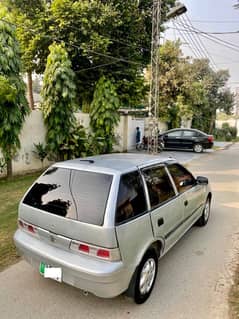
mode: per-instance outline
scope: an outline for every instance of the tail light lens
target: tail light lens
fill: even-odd
[[[83,244],[79,244],[78,248],[79,250],[80,251],[87,254],[89,253],[90,247],[87,245]]]
[[[99,249],[97,252],[97,256],[103,258],[109,259],[110,257],[110,251],[105,249]]]
[[[211,134],[209,137],[208,135],[208,140],[210,143],[214,141],[214,138]]]
[[[84,254],[101,259],[102,259],[110,261],[119,261],[121,258],[120,253],[118,248],[109,249],[87,244],[73,240],[71,243],[70,248],[72,250],[79,253]]]
[[[18,222],[19,228],[20,228],[27,232],[28,233],[29,233],[35,236],[38,235],[37,229],[38,228],[33,225],[25,222],[19,219],[18,218]]]

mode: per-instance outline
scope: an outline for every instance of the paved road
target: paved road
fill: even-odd
[[[212,149],[208,149],[201,153],[195,153],[192,151],[185,150],[185,151],[164,150],[162,153],[159,153],[159,156],[172,157],[176,159],[180,162],[183,163],[187,163],[193,160],[194,160],[205,157],[207,155],[214,152],[214,150]],[[215,141],[213,145],[221,149],[222,149],[226,148],[231,145],[231,142],[219,142]],[[133,153],[140,153],[136,150],[134,149],[130,151]],[[142,152],[148,153],[147,152],[147,151],[139,151]]]
[[[100,299],[91,295],[85,297],[81,291],[69,286],[44,279],[27,264],[23,261],[0,273],[0,319],[20,319],[37,318],[60,319],[107,318],[168,319],[227,319],[227,305],[226,300],[237,249],[239,222],[239,202],[238,198],[239,188],[239,145],[234,145],[229,150],[214,152],[210,154],[201,156],[199,161],[192,162],[190,166],[197,175],[207,174],[211,181],[214,192],[212,215],[208,225],[204,228],[192,228],[169,253],[160,260],[158,277],[155,288],[148,302],[140,306],[136,305],[124,296],[109,300]]]

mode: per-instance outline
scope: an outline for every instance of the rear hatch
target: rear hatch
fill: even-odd
[[[35,182],[23,199],[19,207],[19,227],[37,237],[41,240],[46,241],[50,244],[65,249],[70,249],[79,250],[86,253],[94,252],[97,256],[99,249],[101,254],[109,254],[103,251],[106,248],[113,249],[117,247],[116,235],[114,227],[103,227],[105,213],[113,179],[113,175],[89,171],[71,169],[59,167],[51,167]]]

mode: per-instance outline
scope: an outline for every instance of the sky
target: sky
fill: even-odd
[[[239,33],[235,34],[215,34],[213,36],[237,46],[238,48],[231,49],[207,39],[201,35],[201,36],[194,33],[192,38],[186,32],[178,31],[179,28],[184,31],[187,27],[177,25],[180,21],[186,24],[188,23],[187,16],[194,27],[204,32],[222,32],[239,31],[239,9],[237,10],[233,7],[237,2],[237,0],[182,0],[183,4],[187,7],[187,13],[179,18],[175,19],[176,25],[171,22],[167,24],[168,28],[162,38],[173,40],[180,38],[183,44],[182,47],[184,54],[195,57],[201,53],[201,55],[206,57],[207,52],[211,58],[212,64],[216,70],[223,69],[228,69],[231,76],[228,82],[233,91],[238,87],[239,88]],[[194,44],[199,42],[198,38],[200,38],[203,44],[201,46]]]

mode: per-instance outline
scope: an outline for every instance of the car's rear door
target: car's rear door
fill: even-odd
[[[133,271],[135,270],[135,266],[139,263],[145,251],[152,241],[153,235],[150,216],[148,210],[147,202],[142,178],[138,170],[136,170],[122,175],[120,179],[117,202],[116,208],[115,221],[117,239],[119,246],[122,259],[127,266]]]
[[[151,209],[150,213],[151,217],[154,235],[156,239],[162,239],[165,241],[165,245],[164,250],[167,251],[178,239],[182,233],[181,229],[181,225],[184,217],[184,210],[183,203],[182,199],[177,197],[176,191],[164,165],[158,165],[151,167],[142,169],[143,176],[145,180],[147,187],[148,194],[150,202]]]
[[[181,142],[182,130],[176,130],[174,131],[168,132],[168,133],[164,135],[164,144],[166,148],[181,148]]]
[[[183,130],[182,136],[181,139],[181,144],[182,148],[188,149],[192,149],[195,142],[197,136],[197,132],[192,130]]]

